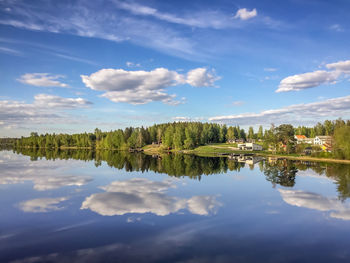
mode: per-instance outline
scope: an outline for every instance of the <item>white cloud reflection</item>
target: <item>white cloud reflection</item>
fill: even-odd
[[[284,201],[289,204],[294,206],[301,207],[326,212],[330,212],[330,217],[345,220],[350,220],[350,205],[347,203],[343,203],[339,200],[335,198],[330,198],[314,193],[298,190],[292,190],[278,189]]]
[[[25,183],[23,182],[32,181],[34,190],[41,191],[50,190],[60,188],[66,186],[82,186],[93,180],[91,176],[72,175],[68,174],[60,167],[67,167],[67,161],[57,160],[54,162],[31,161],[27,158],[23,156],[2,154],[0,156],[0,185]],[[65,165],[61,165],[63,161]]]
[[[19,206],[20,209],[25,212],[38,213],[43,213],[47,212],[60,210],[64,208],[64,207],[58,205],[62,202],[68,200],[68,198],[66,197],[59,197],[57,198],[39,198],[25,201],[20,203]]]
[[[215,196],[194,196],[187,199],[169,195],[165,192],[170,188],[174,188],[176,187],[171,181],[167,180],[159,182],[153,181],[143,178],[135,178],[125,181],[115,181],[104,187],[100,187],[107,192],[93,194],[86,198],[82,204],[81,209],[88,209],[104,216],[123,215],[129,213],[152,213],[159,216],[163,216],[178,212],[181,210],[186,209],[194,214],[203,215],[208,215],[212,213],[216,213],[217,209],[221,204],[216,200]]]

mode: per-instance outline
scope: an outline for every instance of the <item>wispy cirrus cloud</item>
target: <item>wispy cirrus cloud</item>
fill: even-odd
[[[65,76],[61,75],[55,75],[48,73],[27,73],[23,75],[18,79],[17,80],[21,83],[39,87],[68,87],[68,85],[59,81]]]
[[[183,100],[175,100],[176,96],[175,94],[169,94],[164,91],[168,88],[179,85],[188,84],[194,87],[205,87],[214,86],[215,81],[219,79],[216,75],[214,71],[206,68],[200,68],[194,69],[185,74],[181,74],[175,71],[169,70],[165,68],[157,68],[151,71],[145,71],[141,70],[137,71],[129,71],[122,69],[102,69],[90,75],[81,75],[82,81],[87,87],[92,89],[105,92],[102,96],[107,98],[114,102],[124,102],[132,104],[144,104],[155,101],[160,101],[166,104],[172,105],[176,105],[183,102]]]
[[[211,117],[209,120],[230,124],[247,125],[268,125],[272,123],[281,124],[286,122],[294,124],[298,124],[302,123],[313,124],[317,121],[329,118],[337,118],[342,117],[346,118],[350,116],[350,96],[346,96],[312,103],[292,105],[277,109],[266,110],[259,113],[247,113],[232,115]]]
[[[191,27],[204,28],[209,28],[220,29],[235,26],[229,15],[222,12],[216,11],[204,11],[198,10],[190,12],[186,14],[179,15],[171,13],[161,11],[156,8],[140,4],[135,2],[119,1],[114,1],[117,7],[120,9],[126,10],[130,12],[135,15],[149,16],[169,23],[178,24]],[[250,12],[245,9],[245,11],[239,11],[241,16],[246,19],[252,17],[256,15],[256,8]]]
[[[198,35],[194,34],[193,29],[213,29],[217,30],[228,29],[237,29],[246,26],[246,20],[258,15],[256,10],[241,9],[237,11],[236,19],[232,16],[232,12],[228,10],[215,10],[207,8],[202,8],[189,4],[185,12],[177,9],[166,10],[134,1],[96,1],[84,2],[76,1],[69,4],[63,1],[40,1],[33,3],[19,0],[15,1],[3,1],[3,7],[11,6],[11,12],[3,14],[0,20],[0,24],[31,30],[76,35],[83,37],[98,38],[118,42],[126,41],[141,46],[151,48],[164,53],[192,60],[202,60],[215,55],[211,52],[212,46],[203,45],[203,39]],[[259,16],[255,24],[273,29],[278,27],[281,23],[265,16]]]
[[[21,56],[22,54],[23,53],[15,49],[6,47],[0,46],[0,52],[3,53],[17,56]]]
[[[304,73],[291,76],[282,79],[276,92],[300,91],[301,90],[317,87],[321,85],[330,84],[335,84],[343,74],[350,74],[350,60],[349,60],[327,64],[324,66],[331,71],[323,70],[319,70],[312,72]]]

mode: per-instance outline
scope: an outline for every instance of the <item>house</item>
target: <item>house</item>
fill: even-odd
[[[253,143],[242,143],[244,144],[239,144],[237,145],[240,150],[259,151],[263,150],[263,147],[261,145]]]
[[[327,144],[332,145],[332,137],[330,136],[316,136],[314,140],[314,144],[316,145],[320,145],[321,146],[327,143]]]
[[[298,145],[299,144],[305,143],[308,144],[312,144],[314,143],[314,139],[312,138],[308,138],[304,135],[295,135],[294,137],[296,140]]]
[[[327,152],[331,152],[332,150],[332,145],[328,143],[324,143],[321,147],[323,151]]]
[[[232,144],[236,142],[235,139],[228,139],[227,142],[228,144]]]
[[[304,143],[304,140],[308,138],[304,135],[295,135],[294,137],[296,140],[298,145],[299,144]]]

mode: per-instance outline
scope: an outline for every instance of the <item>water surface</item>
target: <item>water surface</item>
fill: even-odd
[[[257,158],[237,161],[226,157],[208,158],[185,155],[147,156],[142,154],[131,154],[124,152],[56,151],[26,150],[20,152],[0,151],[0,262],[246,262],[350,262],[350,204],[348,199],[350,191],[350,166],[341,164],[313,163],[271,159],[261,160]]]

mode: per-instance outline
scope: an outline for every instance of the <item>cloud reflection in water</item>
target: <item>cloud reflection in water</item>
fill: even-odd
[[[292,190],[278,189],[284,201],[289,204],[294,206],[307,208],[316,210],[321,211],[327,211],[331,212],[329,217],[336,218],[346,220],[350,220],[350,205],[347,203],[343,203],[339,200],[334,198],[328,198],[318,194],[299,190]]]
[[[174,183],[169,180],[161,181],[153,181],[143,178],[135,178],[125,181],[115,181],[108,185],[100,188],[107,192],[94,194],[86,198],[82,204],[81,209],[89,209],[101,215],[106,216],[123,215],[129,213],[152,213],[159,216],[163,216],[178,212],[185,209],[194,214],[201,215],[208,215],[212,213],[216,213],[217,209],[221,204],[217,201],[215,196],[194,196],[187,199],[169,195],[165,192],[170,188],[175,188]]]

